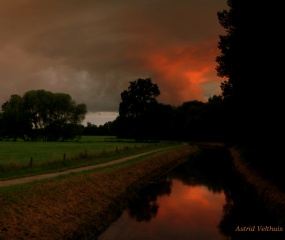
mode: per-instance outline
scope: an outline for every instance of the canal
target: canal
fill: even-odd
[[[100,240],[210,240],[279,240],[284,240],[284,227],[272,216],[267,211],[254,191],[248,187],[232,169],[231,160],[228,152],[223,149],[207,149],[197,156],[191,158],[185,163],[177,167],[170,172],[151,183],[139,193],[137,197],[130,202],[128,207],[116,221],[96,239]]]

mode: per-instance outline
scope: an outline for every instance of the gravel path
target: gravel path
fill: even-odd
[[[158,149],[138,154],[130,156],[115,160],[99,164],[88,166],[72,169],[71,169],[64,171],[51,173],[26,177],[8,180],[0,181],[0,187],[10,186],[14,185],[27,183],[35,181],[40,180],[51,178],[72,173],[80,172],[84,171],[103,167],[120,163],[136,158],[142,156],[155,152],[157,152],[165,149],[169,149],[169,147],[167,148],[159,149]],[[172,147],[170,147],[170,148],[174,148]]]

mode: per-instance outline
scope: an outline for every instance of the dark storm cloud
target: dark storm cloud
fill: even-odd
[[[216,50],[218,35],[222,33],[216,14],[218,10],[226,9],[226,1],[222,0],[217,1],[207,0],[181,0],[177,1],[163,0],[140,1],[130,0],[119,1],[63,0],[0,0],[0,72],[1,90],[0,103],[4,102],[13,94],[21,94],[32,89],[43,89],[51,91],[68,93],[79,103],[86,103],[89,111],[117,111],[120,100],[120,93],[128,87],[130,81],[140,78],[151,77],[161,90],[161,100],[166,103],[179,105],[184,101],[196,99],[204,100],[215,91],[220,80],[216,75],[214,59],[219,52]]]

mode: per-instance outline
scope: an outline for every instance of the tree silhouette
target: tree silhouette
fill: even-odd
[[[79,125],[83,120],[87,112],[86,105],[84,104],[76,104],[69,94],[61,93],[54,93],[43,90],[30,90],[23,95],[23,97],[16,95],[12,95],[9,100],[2,105],[2,109],[0,122],[1,136],[3,138],[12,138],[15,140],[20,137],[26,140],[58,141],[59,139],[64,140],[73,138],[79,134],[82,129]]]
[[[157,84],[154,84],[150,78],[142,79],[140,78],[135,81],[130,82],[129,88],[121,93],[121,102],[119,106],[119,116],[116,121],[117,127],[121,131],[117,134],[121,137],[125,137],[134,138],[138,140],[145,140],[151,138],[152,134],[153,127],[155,117],[153,115],[158,106],[158,103],[156,99],[160,94]]]
[[[282,142],[280,140],[284,131],[284,114],[282,113],[283,103],[283,90],[280,86],[280,82],[283,78],[283,68],[280,60],[284,45],[283,37],[280,31],[275,29],[283,29],[283,22],[281,19],[280,6],[275,3],[254,0],[250,1],[244,0],[228,0],[229,10],[224,10],[217,13],[220,24],[226,31],[226,35],[220,36],[220,40],[218,46],[222,54],[215,59],[219,65],[216,68],[218,75],[227,79],[221,84],[222,93],[226,110],[226,120],[229,124],[231,132],[232,140],[243,145],[245,147],[249,147],[252,151],[247,159],[264,175],[274,181],[280,181],[284,175],[282,168],[280,168],[280,156],[282,156]]]
[[[151,78],[143,79],[140,78],[135,81],[130,82],[130,84],[128,88],[128,90],[126,90],[121,93],[121,97],[122,101],[119,106],[119,112],[120,116],[135,118],[142,116],[149,108],[152,104],[156,104],[157,102],[156,98],[160,95],[160,92],[158,87],[157,84],[152,83]]]
[[[30,122],[28,118],[28,115],[24,108],[23,101],[22,97],[18,95],[15,94],[10,97],[10,100],[5,102],[2,106],[2,111],[0,117],[0,134],[1,138],[11,138],[15,141],[19,138],[25,139],[24,135],[30,130],[31,126]]]
[[[221,84],[222,94],[227,107],[228,119],[232,126],[233,135],[237,141],[248,142],[252,144],[256,142],[260,143],[266,141],[267,136],[274,137],[273,131],[279,131],[275,127],[278,120],[272,106],[276,106],[277,102],[276,93],[276,86],[270,82],[275,81],[282,76],[276,68],[278,65],[276,55],[280,47],[276,35],[272,30],[272,26],[280,26],[277,17],[276,6],[270,3],[264,3],[260,1],[232,0],[227,0],[229,10],[224,10],[217,13],[220,24],[226,31],[226,35],[221,35],[218,47],[221,51],[221,55],[216,58],[218,65],[216,68],[218,76],[226,78],[226,80]]]

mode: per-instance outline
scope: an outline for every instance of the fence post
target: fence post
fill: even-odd
[[[29,166],[32,166],[33,162],[33,157],[30,157],[30,161]]]

